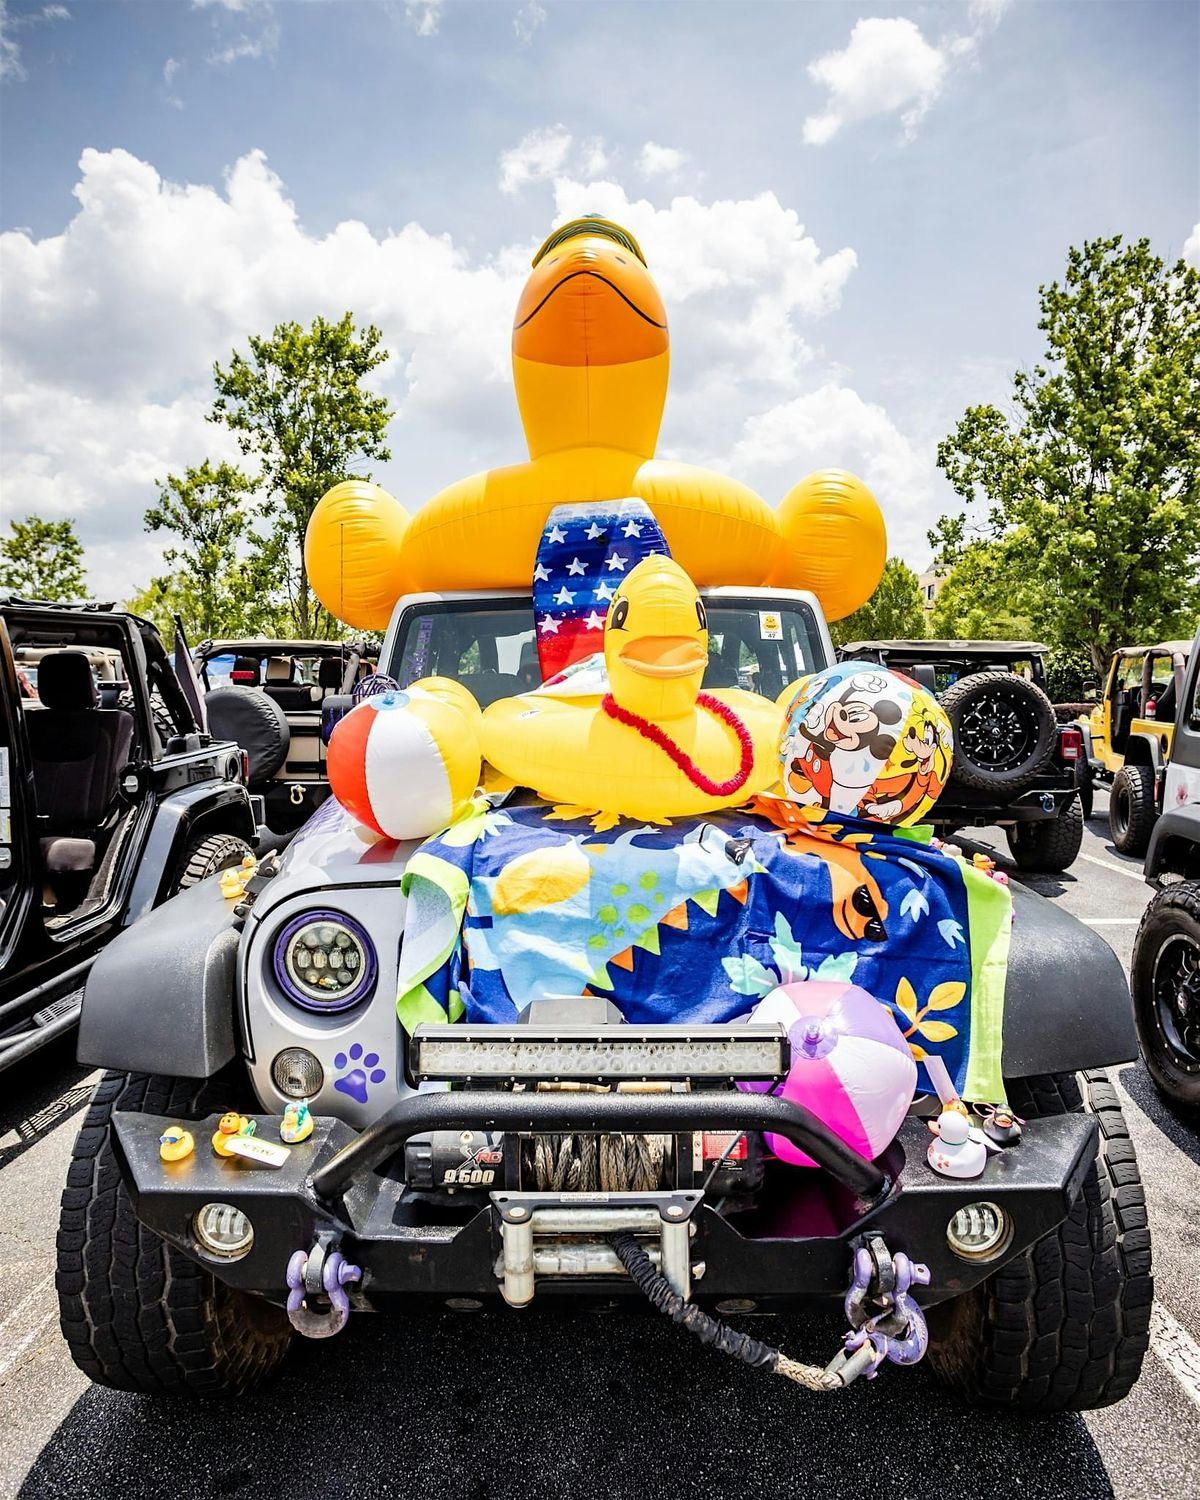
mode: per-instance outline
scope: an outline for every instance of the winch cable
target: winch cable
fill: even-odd
[[[660,1186],[668,1141],[667,1136],[610,1134],[602,1135],[538,1135],[531,1143],[526,1160],[538,1190],[559,1192],[620,1191],[652,1192]]]
[[[812,1391],[832,1391],[842,1388],[843,1382],[824,1368],[795,1361],[777,1349],[739,1332],[680,1296],[654,1265],[633,1234],[623,1230],[611,1236],[610,1241],[619,1260],[637,1287],[657,1309],[702,1342],[757,1369],[786,1378]]]

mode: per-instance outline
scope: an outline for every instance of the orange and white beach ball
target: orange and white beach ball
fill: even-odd
[[[327,769],[333,797],[361,824],[386,838],[400,841],[427,837],[448,826],[466,808],[478,784],[481,768],[478,713],[421,690],[396,690],[368,696],[336,725],[327,750]]]

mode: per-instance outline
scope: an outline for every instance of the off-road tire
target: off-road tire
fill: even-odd
[[[1061,872],[1070,867],[1081,849],[1084,829],[1084,814],[1078,793],[1055,818],[1015,825],[1005,830],[1012,858],[1020,869],[1033,872]]]
[[[198,838],[188,845],[176,868],[176,874],[172,890],[173,894],[193,886],[223,870],[239,866],[246,855],[252,853],[250,846],[242,838],[229,834],[215,834]]]
[[[74,1146],[60,1211],[56,1278],[62,1331],[76,1366],[95,1382],[118,1389],[150,1394],[235,1395],[255,1388],[275,1370],[286,1354],[292,1334],[284,1311],[229,1287],[139,1224],[122,1177],[110,1118],[115,1108],[167,1115],[184,1122],[240,1103],[235,1078],[198,1081],[108,1072],[100,1081]]]
[[[1171,884],[1156,893],[1145,910],[1134,943],[1131,971],[1131,985],[1137,1029],[1146,1066],[1161,1091],[1175,1104],[1187,1110],[1200,1110],[1200,1045],[1188,1045],[1200,1027],[1200,1015],[1192,1015],[1189,1035],[1168,1036],[1155,991],[1157,962],[1178,944],[1186,949],[1193,973],[1191,1003],[1200,1013],[1200,879]],[[1178,1029],[1180,1017],[1177,1007],[1167,1023]]]
[[[1115,848],[1126,855],[1141,856],[1146,851],[1156,818],[1154,790],[1154,773],[1151,767],[1139,765],[1124,765],[1116,774],[1110,791],[1109,808],[1110,835]]]
[[[290,748],[291,732],[286,714],[279,704],[262,689],[231,684],[212,689],[206,694],[205,703],[210,731],[214,739],[235,741],[246,753],[249,761],[248,784],[252,790],[261,790],[284,765]]]
[[[1044,691],[1035,683],[1009,672],[978,672],[960,680],[938,695],[955,733],[952,780],[967,787],[995,794],[1013,794],[1030,785],[1045,766],[1057,741],[1058,727],[1054,708]],[[1002,712],[1011,725],[1012,751],[999,750],[992,764],[986,753],[991,748],[985,728],[977,720],[982,713],[985,723],[997,715],[988,712],[990,707]]]
[[[930,1310],[930,1363],[937,1375],[971,1401],[1038,1413],[1094,1409],[1122,1400],[1137,1380],[1148,1345],[1153,1288],[1150,1240],[1143,1187],[1118,1096],[1103,1071],[1020,1079],[1009,1084],[1009,1103],[1025,1120],[1086,1111],[1096,1116],[1100,1129],[1099,1153],[1065,1222],[968,1293]]]

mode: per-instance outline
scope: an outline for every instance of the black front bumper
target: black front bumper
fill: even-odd
[[[372,1308],[406,1297],[497,1299],[504,1193],[451,1211],[408,1189],[386,1160],[380,1167],[367,1159],[394,1146],[395,1136],[426,1130],[431,1099],[447,1118],[467,1119],[477,1128],[510,1127],[500,1107],[515,1096],[464,1093],[415,1095],[388,1113],[401,1126],[358,1133],[339,1119],[317,1117],[313,1133],[277,1170],[214,1155],[208,1143],[218,1117],[195,1123],[196,1151],[180,1163],[163,1163],[157,1145],[171,1119],[119,1111],[114,1117],[117,1140],[140,1220],[231,1285],[282,1303],[288,1259],[322,1239],[362,1269],[362,1280],[349,1289],[352,1307]],[[773,1164],[759,1207],[730,1220],[694,1193],[690,1212],[693,1298],[703,1304],[736,1297],[772,1305],[844,1295],[853,1242],[868,1229],[931,1270],[931,1283],[918,1294],[927,1305],[959,1295],[1065,1219],[1097,1151],[1097,1126],[1089,1115],[1069,1115],[1030,1122],[1020,1143],[990,1158],[982,1176],[965,1182],[940,1178],[927,1165],[928,1128],[912,1116],[873,1172],[865,1162],[860,1182],[850,1186],[853,1163],[831,1162],[824,1171]],[[1012,1237],[1002,1254],[985,1263],[961,1260],[948,1249],[946,1227],[959,1208],[983,1200],[1000,1205],[1013,1223]],[[254,1229],[253,1249],[237,1261],[217,1261],[200,1249],[193,1230],[195,1212],[211,1201],[233,1204],[248,1216]],[[606,1100],[602,1125],[611,1130],[623,1109],[627,1133],[670,1124],[642,1119],[646,1099],[597,1095],[569,1105],[547,1096],[566,1130],[572,1110],[594,1112],[596,1100]],[[547,1278],[537,1281],[537,1297],[637,1295],[624,1276]],[[521,1201],[555,1208],[621,1206],[627,1195],[523,1195]],[[739,1129],[746,1101],[781,1104],[762,1095],[725,1095],[726,1113]],[[262,1137],[277,1140],[278,1118],[255,1117]],[[705,1096],[673,1096],[683,1107]],[[552,1129],[548,1112],[537,1128]]]

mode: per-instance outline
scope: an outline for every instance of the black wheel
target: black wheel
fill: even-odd
[[[1065,1222],[967,1294],[930,1310],[930,1363],[937,1374],[970,1400],[1033,1412],[1094,1409],[1123,1399],[1137,1380],[1148,1345],[1153,1282],[1145,1200],[1134,1152],[1115,1091],[1102,1071],[1078,1075],[1050,1075],[1010,1083],[1010,1104],[1025,1119],[1086,1111],[1098,1117],[1101,1149]]]
[[[210,731],[214,739],[233,741],[246,751],[249,761],[248,781],[251,788],[258,790],[271,780],[285,763],[290,746],[290,728],[284,711],[276,701],[260,689],[231,685],[212,689],[206,695],[205,702]]]
[[[1144,914],[1135,939],[1131,970],[1131,983],[1138,1034],[1147,1067],[1158,1087],[1171,1101],[1188,1109],[1200,1109],[1200,880],[1189,880],[1167,886],[1153,897]]]
[[[1057,720],[1051,701],[1039,686],[1015,674],[1004,672],[980,672],[964,678],[939,695],[954,730],[954,752],[952,778],[962,785],[989,792],[1016,792],[1031,783],[1047,761],[1057,740]]]
[[[1055,818],[1017,824],[1005,830],[1011,854],[1018,867],[1024,870],[1042,872],[1057,872],[1066,870],[1073,863],[1081,848],[1084,828],[1084,811],[1077,793]]]
[[[1139,765],[1125,765],[1116,773],[1110,793],[1109,808],[1109,823],[1112,842],[1119,851],[1128,855],[1139,856],[1146,852],[1156,816],[1154,793],[1154,773],[1150,767]]]
[[[187,846],[177,866],[173,893],[183,890],[226,869],[239,866],[246,855],[252,853],[250,846],[241,838],[230,834],[215,834],[198,838]]]
[[[253,1389],[275,1370],[288,1350],[292,1331],[283,1310],[227,1286],[139,1224],[124,1183],[113,1140],[111,1116],[115,1109],[170,1115],[184,1121],[244,1102],[233,1078],[200,1081],[108,1073],[101,1079],[75,1144],[61,1203],[56,1278],[62,1331],[75,1364],[95,1382],[123,1390],[154,1394],[235,1394]]]

